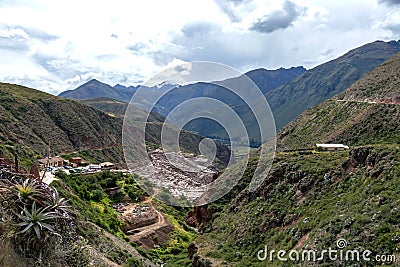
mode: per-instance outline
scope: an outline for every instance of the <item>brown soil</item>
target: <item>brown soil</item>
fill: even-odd
[[[132,205],[124,207],[124,211],[121,215],[121,219],[125,224],[121,227],[125,234],[128,235],[130,242],[134,242],[138,244],[143,248],[147,250],[154,248],[157,245],[165,244],[169,239],[169,233],[175,228],[170,224],[169,224],[162,213],[156,209],[154,204],[150,199],[140,204]]]

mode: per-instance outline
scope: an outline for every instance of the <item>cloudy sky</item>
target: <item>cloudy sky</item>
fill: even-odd
[[[0,0],[0,81],[21,84],[55,94],[74,88],[92,78],[111,84],[136,85],[144,82],[163,69],[182,61],[211,61],[226,64],[244,72],[256,68],[276,69],[281,67],[302,66],[310,68],[339,56],[351,49],[376,40],[400,40],[400,0],[199,0],[145,0],[84,1],[72,0],[65,1],[37,0]]]

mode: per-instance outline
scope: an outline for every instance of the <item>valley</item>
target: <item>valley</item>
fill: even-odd
[[[271,162],[262,161],[262,149],[271,143],[258,144],[256,139],[251,139],[250,147],[234,146],[212,141],[214,151],[207,151],[202,144],[206,137],[227,141],[223,133],[204,121],[193,122],[182,130],[170,124],[166,116],[181,101],[191,97],[208,97],[226,101],[246,122],[248,134],[252,136],[254,123],[242,101],[209,83],[195,83],[181,86],[158,104],[143,123],[145,130],[143,142],[126,150],[122,134],[124,113],[129,110],[134,118],[143,118],[145,111],[127,104],[138,87],[113,86],[94,80],[61,94],[62,98],[14,84],[0,83],[0,199],[4,205],[0,209],[0,236],[8,246],[0,254],[0,265],[15,266],[190,266],[197,267],[220,266],[377,266],[376,262],[362,261],[354,258],[347,260],[318,259],[282,261],[277,257],[259,260],[260,251],[321,251],[330,248],[372,252],[370,257],[385,256],[384,266],[400,266],[400,63],[399,43],[377,41],[352,50],[340,57],[309,70],[299,67],[273,70],[257,69],[246,73],[269,101],[277,123],[276,146]],[[162,128],[175,129],[181,150],[173,151],[162,142]],[[224,186],[233,188],[208,205],[195,205],[221,188],[212,184],[217,181]],[[259,169],[269,170],[256,189],[249,187]],[[128,128],[128,138],[138,140],[140,132]],[[127,159],[127,155],[141,159],[135,169]],[[219,82],[226,85],[239,83],[240,76]],[[58,159],[50,167],[50,160],[42,159],[50,155]],[[166,87],[146,88],[150,90],[166,90],[167,84],[161,84]],[[225,175],[227,180],[217,180]]]

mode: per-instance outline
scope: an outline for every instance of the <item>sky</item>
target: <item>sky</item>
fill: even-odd
[[[87,81],[94,78],[111,85],[120,84],[128,86],[142,84],[160,71],[183,62],[200,61],[209,61],[225,64],[244,72],[257,68],[276,69],[283,67],[303,66],[308,69],[335,58],[358,46],[377,40],[400,40],[400,0],[199,0],[148,0],[144,1],[130,0],[98,1],[58,0],[0,0],[0,81],[19,84],[54,94],[77,87]]]

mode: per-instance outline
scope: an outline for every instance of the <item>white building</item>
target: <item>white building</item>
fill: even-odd
[[[318,149],[319,148],[326,151],[333,151],[348,150],[349,148],[350,147],[342,144],[317,144],[314,146]]]

